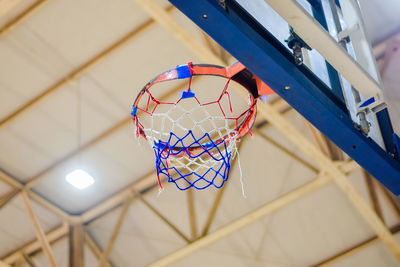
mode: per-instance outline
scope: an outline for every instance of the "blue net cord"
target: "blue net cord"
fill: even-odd
[[[193,187],[199,190],[207,188],[212,185],[220,189],[228,179],[231,165],[230,162],[232,155],[232,144],[227,144],[230,142],[235,142],[234,137],[230,140],[221,139],[214,142],[208,133],[197,139],[193,134],[193,132],[189,130],[187,134],[181,138],[171,132],[167,142],[159,141],[154,143],[153,147],[156,158],[156,168],[159,181],[162,176],[166,176],[168,182],[173,183],[181,190],[186,190]],[[203,159],[207,156],[207,160]]]

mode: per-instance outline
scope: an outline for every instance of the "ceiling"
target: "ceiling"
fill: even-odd
[[[395,33],[400,31],[400,22],[397,18],[400,10],[400,2],[395,0],[383,0],[379,1],[373,0],[359,0],[360,5],[364,19],[365,26],[371,43],[375,45],[387,39]]]
[[[303,118],[278,97],[271,97],[268,105],[280,114],[306,142],[328,152],[340,153],[342,160],[336,160],[319,151],[311,155],[300,145],[293,144],[290,136],[278,130],[279,125],[271,119],[253,131],[253,137],[248,136],[240,142],[240,153],[222,194],[214,189],[185,193],[166,183],[164,191],[159,195],[154,167],[154,155],[147,143],[136,139],[130,113],[132,104],[140,88],[157,74],[174,66],[188,62],[204,62],[204,58],[178,40],[133,0],[98,1],[94,0],[20,0],[14,2],[0,1],[0,22],[0,258],[3,262],[17,266],[49,266],[48,253],[42,251],[43,242],[36,241],[37,230],[31,222],[36,217],[43,232],[48,233],[51,253],[59,266],[68,266],[69,256],[68,225],[81,225],[87,236],[83,246],[85,266],[97,266],[108,249],[107,261],[113,266],[145,266],[185,248],[190,244],[197,247],[196,238],[205,228],[216,198],[222,197],[208,231],[211,241],[198,247],[171,266],[315,266],[327,260],[330,266],[398,266],[396,259],[384,243],[375,237],[377,232],[385,242],[393,237],[382,234],[389,228],[398,229],[400,213],[391,196],[376,183],[370,187],[362,169],[335,148],[326,148],[329,143],[307,124]],[[367,31],[373,43],[380,41],[400,26],[395,10],[400,8],[396,1],[360,1],[365,14]],[[164,0],[154,2],[168,12],[169,16],[194,37],[188,41],[213,49],[229,63],[235,60],[210,41],[187,19]],[[64,176],[78,166],[92,174],[95,179],[94,185],[82,191],[74,188],[66,182]],[[348,174],[348,179],[341,183],[326,177],[314,155],[326,158],[328,169]],[[390,61],[383,81],[390,86],[396,83],[395,61]],[[243,222],[245,215],[262,207],[260,220]],[[34,216],[28,214],[23,192],[27,191]],[[167,98],[175,98],[177,89],[171,85],[165,89]],[[374,221],[373,203],[377,211],[381,210],[384,223]],[[243,176],[244,196],[240,182],[240,172]],[[212,84],[206,84],[210,91],[215,90]],[[265,120],[260,114],[256,124]],[[227,229],[227,235],[221,234],[220,229]],[[400,233],[393,236],[400,242]],[[240,98],[233,91],[232,98]],[[343,191],[343,183],[350,189]],[[350,248],[352,253],[343,253]]]

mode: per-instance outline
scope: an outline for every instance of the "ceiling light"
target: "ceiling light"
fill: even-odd
[[[91,175],[84,171],[80,169],[73,171],[67,175],[66,176],[66,181],[75,187],[82,190],[83,189],[93,184],[94,183],[94,179]]]

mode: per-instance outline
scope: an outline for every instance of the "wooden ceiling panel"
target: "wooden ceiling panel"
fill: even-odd
[[[20,48],[14,46],[12,41],[11,43],[7,38],[4,39],[0,39],[0,57],[2,58],[2,62],[7,62],[7,64],[0,64],[0,87],[7,92],[8,90],[7,96],[10,96],[10,103],[0,108],[0,117],[4,118],[8,114],[13,111],[25,102],[43,90],[53,82],[53,78],[49,74],[38,68],[35,63],[28,58],[26,58]]]
[[[28,25],[36,32],[44,38],[48,43],[59,51],[63,57],[75,67],[84,62],[106,47],[132,29],[147,18],[144,12],[137,8],[133,2],[128,0],[119,0],[110,2],[106,1],[99,2],[95,0],[90,0],[84,1],[75,0],[71,1],[52,1],[42,8],[39,16],[34,16],[27,20]]]

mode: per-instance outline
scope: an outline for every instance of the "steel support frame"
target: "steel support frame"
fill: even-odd
[[[46,234],[50,244],[67,236],[69,227],[67,222],[77,221],[81,220],[86,225],[97,219],[103,218],[111,214],[111,211],[121,208],[123,203],[133,196],[135,200],[145,199],[137,192],[147,188],[146,193],[152,191],[147,189],[157,184],[155,181],[156,174],[154,172],[137,180],[119,192],[78,216],[73,216],[63,212],[45,200],[35,196],[33,192],[26,189],[34,200],[64,220],[63,224]],[[40,245],[38,240],[34,240],[12,252],[3,258],[6,263],[11,264],[15,262],[19,259],[21,253],[25,253],[29,255],[40,250]],[[287,103],[280,99],[272,104],[275,108],[285,115],[293,111]],[[18,189],[17,194],[24,186],[18,182],[13,178],[4,173],[0,173],[5,182]],[[94,246],[96,245],[87,232],[86,235],[86,241],[91,249],[98,259],[100,260],[102,255],[102,251]],[[338,161],[338,165],[343,166],[345,172],[358,168],[354,162],[347,163]],[[182,237],[189,242],[189,239],[185,236],[173,225],[166,221],[169,226]],[[164,217],[145,201],[143,203],[158,216]],[[263,121],[255,127],[258,129],[270,126]],[[294,156],[286,151],[282,151],[289,156]],[[211,217],[209,224],[211,224],[212,219]],[[259,134],[256,129],[255,134]],[[301,160],[300,164],[305,164]],[[274,146],[278,144],[272,143]],[[239,149],[241,144],[239,142]],[[205,236],[207,233],[201,235]],[[270,143],[272,140],[268,140]],[[220,190],[222,191],[225,187]],[[282,149],[282,147],[277,148]]]
[[[344,172],[339,169],[336,164],[311,143],[305,137],[268,103],[263,105],[260,101],[257,106],[259,115],[267,120],[283,134],[294,144],[319,165],[322,171],[328,173],[333,177],[335,182],[343,191],[365,220],[374,230],[397,259],[400,260],[400,247],[390,232],[364,200],[347,178]],[[182,27],[153,0],[135,0],[139,5],[163,27],[168,31],[186,47],[192,51],[196,56],[205,62],[216,62],[219,64],[223,64],[221,60],[207,50],[204,46],[197,42],[193,36],[185,31]],[[320,83],[322,89],[325,89],[326,94],[330,94],[333,99],[329,98],[331,101],[335,101],[335,96],[317,78],[315,81]],[[234,87],[235,91],[242,97],[246,99],[247,97],[246,93],[239,89]],[[288,58],[294,61],[288,50],[282,49],[283,54],[288,54]],[[335,107],[345,111],[340,105],[340,101],[336,100],[336,105]],[[168,261],[173,258],[177,258],[175,252],[168,257]],[[204,20],[208,19],[208,14],[203,13],[201,16]],[[292,89],[287,84],[285,90]],[[225,11],[225,1],[223,7]],[[308,78],[314,76],[311,74]]]
[[[371,46],[368,40],[361,12],[358,1],[354,0],[339,0],[343,18],[347,26],[347,29],[338,33],[338,38],[349,37],[353,48],[355,58],[360,65],[382,86],[381,78],[376,63]],[[375,128],[379,129],[374,139],[381,147],[385,148],[387,152],[398,157],[399,151],[396,151],[395,144],[393,138],[393,131],[387,107],[375,114],[373,113],[368,116],[369,121]]]
[[[330,183],[333,179],[333,177],[322,171],[316,178],[309,182],[296,188],[288,193],[284,194],[235,220],[228,223],[214,231],[179,249],[155,261],[148,265],[150,267],[161,267],[168,266],[192,254],[197,251],[210,245],[234,233],[275,212],[287,206]]]
[[[218,1],[206,0],[191,2],[180,0],[169,0],[172,3],[228,51],[271,87],[285,100],[316,127],[333,141],[344,151],[396,195],[400,195],[400,163],[390,156],[374,142],[366,137],[355,128],[351,119],[344,110],[337,106],[334,99],[324,93],[329,89],[312,73],[304,66],[296,66],[293,62],[291,55],[274,37],[234,1],[225,1],[225,8],[220,5]],[[207,15],[205,20],[203,14]]]
[[[56,212],[58,215],[60,214]],[[60,216],[63,217],[65,216]],[[43,2],[44,2],[44,1],[43,0]]]

